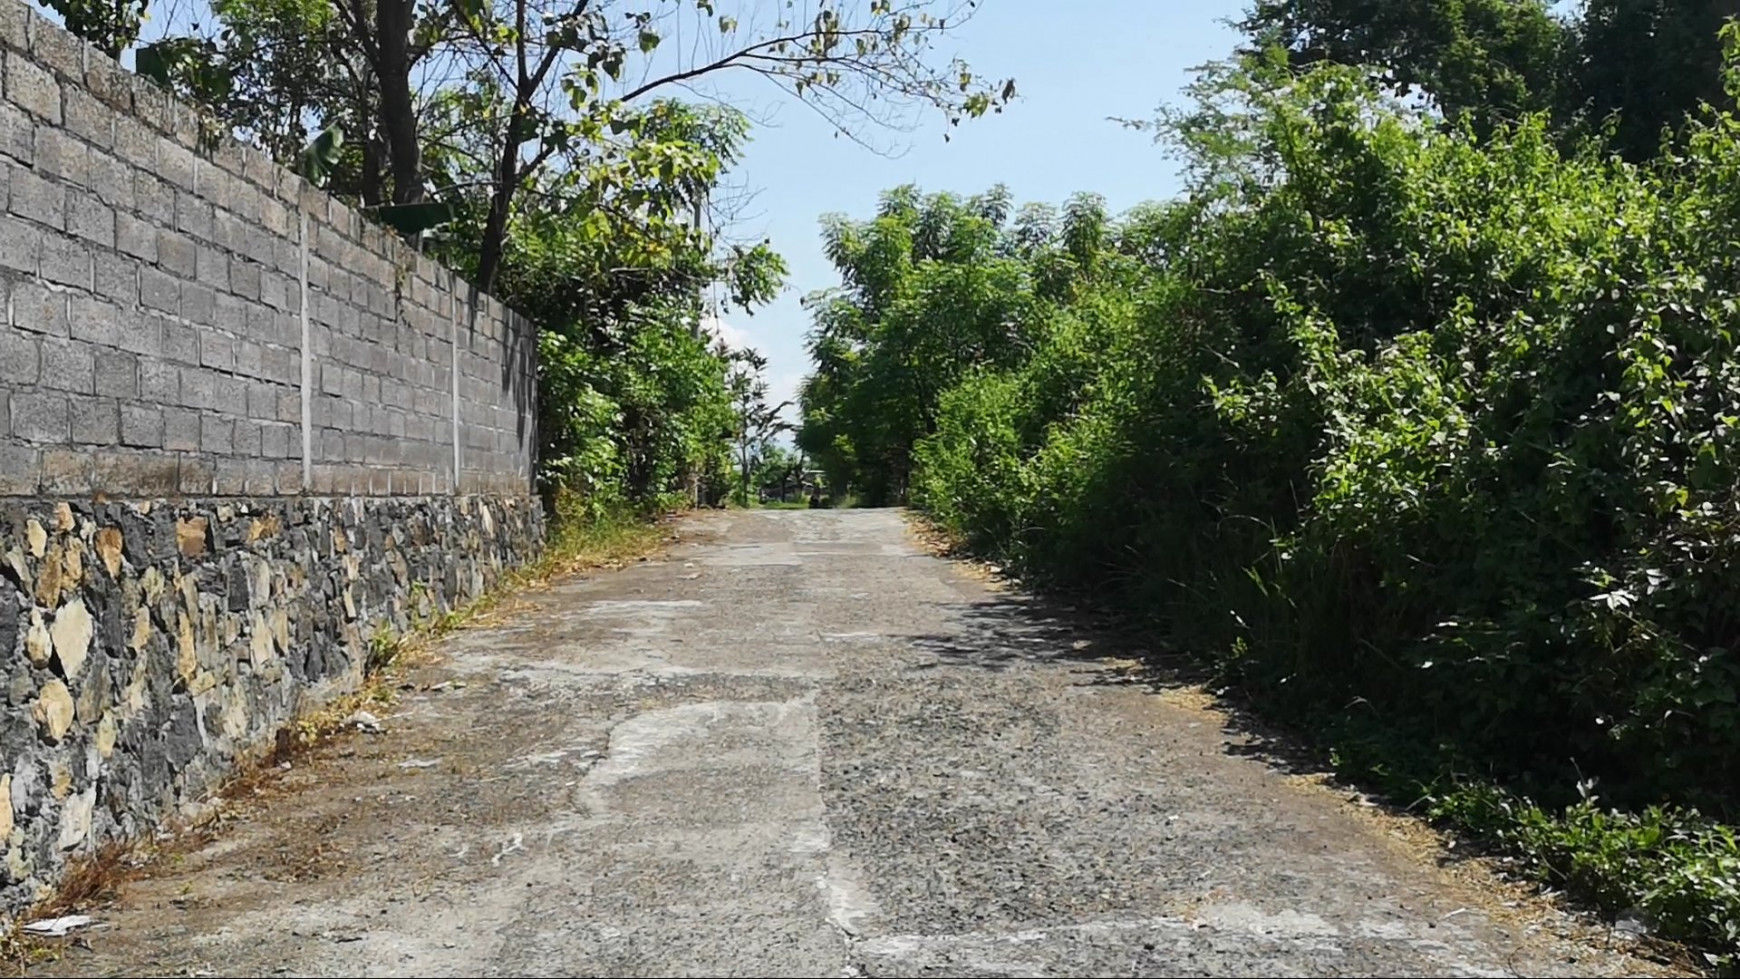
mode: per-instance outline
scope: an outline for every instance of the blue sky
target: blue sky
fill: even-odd
[[[968,194],[1005,182],[1018,201],[1043,200],[1058,203],[1076,190],[1101,193],[1114,211],[1176,194],[1176,165],[1145,135],[1120,126],[1107,117],[1149,118],[1157,105],[1174,100],[1195,66],[1229,54],[1237,38],[1222,22],[1243,13],[1247,0],[982,0],[979,13],[957,33],[953,50],[985,76],[1016,78],[1020,98],[1001,115],[963,123],[946,144],[938,120],[897,139],[909,148],[900,158],[885,158],[832,135],[827,123],[781,97],[768,83],[745,79],[720,86],[725,94],[747,98],[774,123],[760,127],[736,178],[759,193],[735,233],[769,237],[791,266],[787,289],[776,303],[751,315],[727,314],[728,331],[770,357],[769,380],[778,401],[791,396],[808,367],[802,339],[810,324],[799,303],[804,294],[839,283],[820,245],[818,218],[829,211],[867,217],[882,190],[908,182]]]

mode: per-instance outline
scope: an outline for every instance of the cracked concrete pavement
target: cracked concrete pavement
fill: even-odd
[[[1193,698],[1118,680],[1114,642],[922,550],[895,511],[764,511],[702,514],[682,523],[686,540],[656,560],[532,592],[487,624],[451,635],[374,735],[347,738],[291,769],[259,804],[241,806],[214,840],[135,881],[47,974],[392,976],[1540,976],[1669,974],[1556,912],[1438,863],[1421,830],[1240,750],[1248,741]]]

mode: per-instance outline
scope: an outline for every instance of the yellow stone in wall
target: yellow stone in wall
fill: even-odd
[[[64,546],[63,553],[64,576],[63,585],[69,589],[77,587],[83,576],[83,561],[82,544],[76,539],[69,539]]]
[[[39,558],[43,557],[47,546],[48,536],[43,526],[36,519],[30,519],[27,523],[26,535],[31,556]]]
[[[111,578],[119,578],[122,565],[123,539],[120,531],[113,527],[105,527],[95,531],[95,545],[103,563]]]
[[[72,724],[75,711],[74,701],[67,686],[56,678],[44,684],[31,713],[44,734],[52,743],[57,743],[66,735]]]
[[[150,609],[142,604],[135,612],[133,630],[128,645],[135,651],[142,651],[150,639],[152,632]]]
[[[26,650],[28,658],[34,666],[41,667],[46,666],[52,652],[52,638],[39,609],[33,607],[31,613],[31,622],[26,637]]]
[[[95,745],[100,756],[106,759],[112,755],[117,737],[117,726],[114,717],[111,713],[105,712],[97,724],[95,740]]]
[[[63,674],[69,679],[76,677],[85,663],[93,633],[93,621],[82,599],[75,597],[55,613],[54,623],[50,630],[56,659],[60,662]]]
[[[177,641],[177,672],[184,682],[191,683],[198,671],[198,660],[192,622],[188,614],[182,611],[178,616]]]

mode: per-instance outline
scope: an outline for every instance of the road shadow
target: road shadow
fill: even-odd
[[[1327,758],[1278,725],[1265,719],[1234,691],[1226,688],[1202,658],[1159,644],[1141,624],[1080,600],[1011,589],[982,600],[951,603],[945,609],[958,627],[950,632],[909,637],[913,647],[936,657],[911,667],[918,672],[964,667],[1001,672],[1041,663],[1068,663],[1079,686],[1136,686],[1155,694],[1189,692],[1192,700],[1216,716],[1225,737],[1223,750],[1228,754],[1255,759],[1289,775],[1327,775],[1332,770]]]

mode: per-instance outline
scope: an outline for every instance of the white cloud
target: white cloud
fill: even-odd
[[[732,349],[743,349],[752,345],[750,337],[748,333],[715,316],[703,316],[700,320],[700,326],[703,331],[723,341]]]

